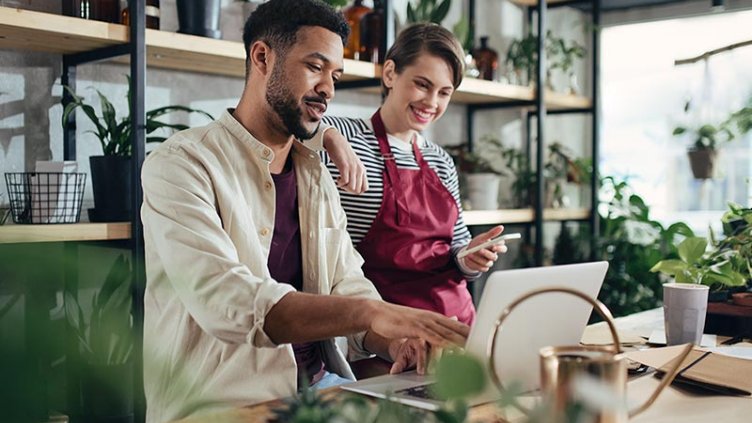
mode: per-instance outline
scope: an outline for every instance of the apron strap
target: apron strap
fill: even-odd
[[[395,157],[391,151],[384,125],[380,115],[380,109],[373,114],[371,119],[382,157],[385,167],[385,173],[394,193],[397,204],[397,220],[400,225],[407,225],[410,221],[410,215],[408,205],[404,188],[401,183]]]

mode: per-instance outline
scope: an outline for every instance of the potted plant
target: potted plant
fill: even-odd
[[[589,159],[575,158],[561,143],[555,142],[548,146],[549,154],[542,173],[544,178],[544,208],[560,207],[565,205],[565,200],[563,187],[565,183],[586,184],[590,179],[592,172],[592,165]],[[509,173],[515,175],[515,180],[512,185],[513,198],[516,207],[525,207],[534,206],[536,201],[534,188],[537,180],[537,174],[532,168],[526,155],[516,148],[504,148],[501,153]]]
[[[507,68],[513,72],[508,75],[511,83],[517,85],[526,85],[533,82],[532,74],[534,74],[537,64],[537,36],[529,33],[525,38],[513,40],[508,49],[505,61]]]
[[[573,70],[575,59],[581,59],[585,56],[586,50],[583,46],[573,40],[569,44],[562,38],[555,37],[550,34],[547,47],[547,53],[549,56],[548,79],[551,80],[551,72],[556,69],[560,69],[567,78],[569,82],[568,93],[574,95],[579,94],[579,89],[577,84],[576,75]]]
[[[714,246],[708,251],[708,242],[706,238],[700,237],[688,237],[677,246],[679,259],[665,259],[658,262],[651,268],[651,272],[659,272],[674,278],[677,283],[696,283],[710,286],[713,291],[721,291],[721,296],[709,299],[725,301],[728,296],[728,287],[746,286],[747,280],[744,275],[738,271],[734,256],[739,256],[728,250],[721,250]]]
[[[544,47],[548,61],[546,72],[546,88],[553,90],[552,72],[559,68],[570,80],[569,94],[577,94],[576,76],[573,72],[575,59],[583,58],[586,52],[585,48],[573,40],[569,43],[562,38],[555,37],[552,32],[548,30]],[[522,85],[535,85],[534,75],[538,65],[537,49],[538,37],[529,33],[525,38],[513,40],[507,51],[505,64],[514,73],[509,77],[513,84]]]
[[[81,355],[81,396],[84,421],[115,422],[133,422],[133,380],[132,355],[133,347],[131,305],[132,301],[130,264],[124,255],[120,255],[110,270],[100,290],[92,299],[91,314],[87,320],[78,299],[69,292],[65,292],[65,314],[70,328],[77,338]]]
[[[476,146],[475,151],[470,152],[465,144],[446,148],[454,159],[467,191],[467,196],[470,208],[477,210],[493,210],[498,208],[498,197],[500,181],[500,176],[508,174],[502,170],[498,170],[489,158],[499,157],[503,146],[499,139],[489,136],[484,136]]]
[[[90,221],[97,222],[124,221],[131,219],[131,138],[132,128],[130,112],[130,101],[128,115],[118,119],[116,111],[111,102],[98,89],[96,92],[100,100],[101,116],[97,116],[94,108],[65,85],[64,89],[72,96],[72,101],[65,106],[62,117],[63,128],[67,127],[69,115],[80,107],[96,128],[92,132],[98,139],[102,148],[103,156],[90,156],[90,164],[95,208],[89,210]],[[167,129],[175,131],[187,129],[188,125],[168,123],[159,120],[162,116],[178,111],[201,114],[212,120],[212,116],[205,112],[183,106],[172,105],[154,109],[146,112],[146,134],[151,134],[160,129]],[[147,137],[146,142],[161,142],[165,140],[164,136],[151,135]],[[130,100],[130,78],[128,78],[129,90],[127,96]]]
[[[220,23],[222,0],[176,0],[179,25],[178,33],[188,34],[217,39],[221,39]]]
[[[711,258],[714,262],[721,262],[726,260],[732,264],[733,269],[740,273],[746,281],[744,285],[733,286],[728,288],[728,292],[735,301],[742,297],[749,297],[750,293],[744,293],[752,280],[752,208],[743,207],[734,203],[729,203],[729,209],[724,214],[721,219],[723,231],[723,239],[717,239],[711,228],[710,233],[710,241],[715,251]]]
[[[520,208],[527,207],[533,204],[532,194],[534,185],[536,180],[536,174],[530,165],[530,161],[522,151],[516,148],[512,148],[504,147],[501,152],[501,157],[505,164],[508,173],[514,176],[514,180],[511,185],[512,196],[514,207]]]
[[[713,177],[718,150],[720,146],[733,140],[737,136],[744,135],[752,129],[752,99],[750,99],[746,106],[730,114],[728,118],[717,124],[706,123],[693,127],[681,125],[675,127],[671,135],[684,139],[689,138],[691,144],[688,153],[690,164],[695,179],[708,179]],[[688,101],[683,109],[686,113],[690,108],[692,102]]]
[[[544,174],[546,179],[547,201],[546,207],[562,207],[566,205],[566,199],[564,193],[564,183],[571,183],[579,185],[589,183],[592,173],[592,164],[590,160],[585,158],[573,158],[573,154],[559,142],[553,142],[548,148],[549,152],[549,156],[544,168]]]

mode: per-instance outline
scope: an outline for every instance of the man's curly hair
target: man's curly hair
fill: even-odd
[[[284,56],[290,46],[296,42],[298,30],[305,26],[315,26],[322,27],[340,36],[345,45],[350,32],[349,27],[343,15],[321,0],[271,0],[258,6],[245,23],[243,37],[246,55],[246,72],[249,73],[250,59],[250,45],[261,39],[280,55]]]

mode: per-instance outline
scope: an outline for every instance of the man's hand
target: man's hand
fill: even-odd
[[[427,342],[435,347],[442,347],[454,345],[463,347],[469,332],[469,326],[437,313],[378,301],[368,303],[372,306],[363,312],[369,317],[368,331],[390,340],[408,338],[416,338]]]
[[[462,258],[464,267],[472,271],[479,272],[487,272],[498,258],[498,253],[507,253],[507,248],[503,240],[499,243],[488,247],[466,256]],[[472,239],[466,248],[470,249],[487,241],[492,238],[500,235],[503,231],[504,227],[500,225]]]
[[[401,339],[393,340],[389,346],[389,354],[393,364],[390,370],[390,374],[395,374],[415,368],[419,375],[425,374],[428,359],[429,355],[430,345],[426,342],[420,339],[410,338],[412,339]]]
[[[361,194],[368,190],[368,184],[365,167],[361,160],[356,154],[347,139],[335,128],[330,128],[324,131],[323,144],[324,148],[339,171],[340,175],[337,181],[337,186],[344,189],[348,192],[355,194]]]

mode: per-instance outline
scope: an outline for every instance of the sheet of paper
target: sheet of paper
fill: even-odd
[[[684,350],[684,345],[678,345],[676,346],[658,348],[652,348],[634,351],[630,351],[623,353],[626,357],[632,360],[655,368],[659,368],[668,363],[678,356]]]
[[[665,331],[662,329],[658,330],[654,330],[651,334],[648,340],[648,344],[662,345],[666,345],[666,340]],[[716,335],[708,334],[703,334],[701,340],[700,347],[715,347],[717,344],[717,340]]]
[[[585,345],[609,345],[613,343],[613,338],[610,330],[608,326],[605,322],[601,322],[588,326],[585,330],[581,339],[581,343]],[[644,344],[645,340],[636,331],[625,329],[617,328],[617,332],[622,345],[629,345]]]
[[[712,348],[709,348],[706,350],[716,353],[728,356],[751,360],[752,360],[752,348],[743,346],[720,346]]]
[[[65,193],[67,189],[72,188],[67,186],[67,178],[61,175],[35,175],[30,178],[32,199],[32,223],[55,223],[61,220],[66,205],[64,196],[59,196],[60,191]],[[73,173],[77,171],[77,161],[36,161],[35,171],[39,173]]]

